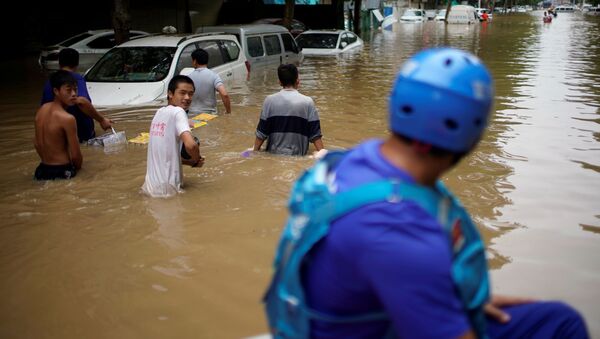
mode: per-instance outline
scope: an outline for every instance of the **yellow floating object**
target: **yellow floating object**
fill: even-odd
[[[203,113],[199,114],[189,118],[193,124],[192,130],[193,129],[206,125],[207,125],[207,121],[211,120],[217,117],[217,114]],[[150,136],[148,132],[142,132],[137,136],[128,140],[129,143],[142,144],[148,144]]]
[[[146,144],[149,142],[149,133],[147,132],[142,132],[137,136],[128,140],[129,143]]]

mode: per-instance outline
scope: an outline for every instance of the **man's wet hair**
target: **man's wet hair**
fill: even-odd
[[[71,73],[71,72],[63,70],[59,70],[51,74],[49,79],[51,87],[54,89],[58,89],[58,90],[64,85],[70,85],[75,87],[77,86],[77,82],[76,80]]]
[[[203,65],[207,65],[209,60],[209,55],[204,49],[200,48],[192,52],[191,56],[192,60],[195,60],[198,64]]]
[[[78,66],[79,64],[79,54],[75,49],[69,48],[65,48],[60,50],[58,58],[59,63],[60,67],[69,67],[74,68]]]
[[[278,77],[283,87],[284,86],[294,86],[298,78],[298,70],[296,66],[292,64],[283,64],[278,67]]]
[[[168,91],[172,93],[174,93],[179,83],[186,83],[190,84],[195,88],[193,80],[189,77],[184,75],[175,75],[169,82],[168,87]]]

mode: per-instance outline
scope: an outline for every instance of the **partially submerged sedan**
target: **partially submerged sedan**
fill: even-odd
[[[303,55],[335,55],[356,49],[361,48],[364,44],[362,39],[352,32],[345,30],[309,30],[297,36],[296,40],[297,44],[302,48]]]
[[[61,49],[66,48],[71,48],[79,51],[79,66],[78,71],[84,73],[110,49],[116,45],[115,32],[111,29],[106,29],[102,30],[91,30],[77,35],[51,46],[44,47],[41,52],[38,61],[40,66],[43,70],[54,71],[59,69],[58,59],[58,55]],[[130,39],[150,34],[142,31],[131,30],[130,33]]]

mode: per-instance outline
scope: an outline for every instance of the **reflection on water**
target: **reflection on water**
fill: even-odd
[[[262,154],[243,159],[239,153],[251,146],[263,99],[280,88],[275,70],[254,70],[248,82],[227,84],[232,98],[233,114],[220,116],[192,133],[199,137],[206,164],[202,169],[184,168],[185,193],[171,199],[150,199],[138,193],[145,176],[146,146],[133,145],[113,154],[105,154],[101,148],[83,146],[84,168],[73,181],[35,183],[31,177],[39,159],[32,146],[34,116],[43,81],[33,58],[0,65],[0,71],[7,75],[1,83],[0,124],[1,223],[0,292],[3,302],[0,308],[0,338],[126,337],[230,338],[266,332],[260,300],[270,275],[272,255],[286,217],[285,205],[292,181],[314,160]],[[529,15],[496,16],[493,22],[467,26],[428,22],[424,24],[395,24],[390,31],[366,33],[364,49],[344,56],[306,58],[300,68],[301,92],[313,97],[319,110],[326,148],[348,148],[363,140],[387,135],[387,95],[397,70],[405,59],[424,47],[449,45],[473,51],[485,61],[495,77],[497,96],[491,124],[479,147],[444,179],[472,213],[488,244],[495,291],[507,293],[566,299],[583,311],[595,336],[600,335],[598,311],[599,255],[600,147],[600,18],[566,13],[549,25],[542,25],[539,11]],[[146,131],[157,107],[135,107],[104,111],[129,138]]]

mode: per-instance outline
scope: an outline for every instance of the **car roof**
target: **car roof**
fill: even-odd
[[[352,32],[344,30],[338,30],[334,29],[328,30],[324,29],[322,30],[308,30],[302,33],[301,34],[301,35],[310,34],[338,34],[346,32]]]
[[[245,24],[241,25],[232,25],[210,26],[202,26],[197,28],[195,32],[203,32],[208,30],[216,32],[216,31],[220,30],[223,32],[236,32],[242,30],[244,30],[246,34],[267,33],[271,33],[290,32],[284,27],[279,25],[267,24]]]
[[[130,40],[119,45],[119,47],[176,47],[185,41],[198,38],[214,36],[214,37],[231,39],[232,40],[237,40],[232,34],[225,34],[221,32],[217,32],[215,33],[185,34],[159,34],[142,37]]]

